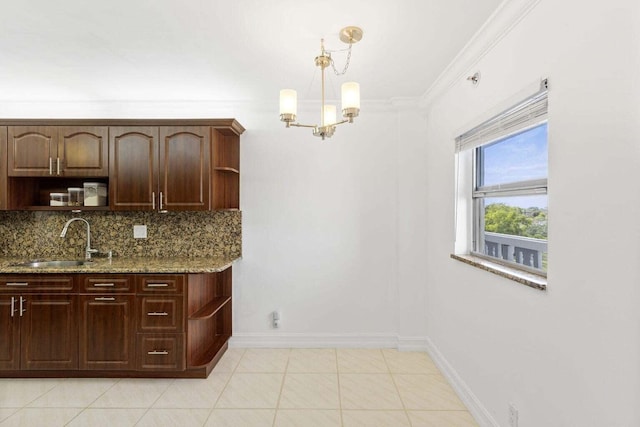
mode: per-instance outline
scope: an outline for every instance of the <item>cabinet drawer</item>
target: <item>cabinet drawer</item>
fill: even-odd
[[[20,292],[43,291],[69,293],[75,291],[74,281],[72,277],[68,276],[46,275],[38,276],[3,276],[0,280],[0,292]]]
[[[153,276],[146,275],[142,276],[138,276],[138,287],[137,291],[140,293],[162,293],[183,294],[185,275],[155,275]]]
[[[133,286],[134,288],[132,277],[127,275],[112,275],[111,274],[102,276],[84,275],[80,276],[80,292],[92,292],[107,293],[116,292],[123,293],[134,292]]]
[[[184,334],[138,334],[137,345],[137,370],[171,370],[180,371],[185,369],[185,359]]]
[[[183,297],[157,296],[138,296],[138,332],[184,332],[183,301]]]

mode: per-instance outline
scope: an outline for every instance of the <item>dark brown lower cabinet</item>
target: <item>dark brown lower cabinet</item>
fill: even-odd
[[[0,295],[0,370],[16,370],[20,368],[20,323],[19,318],[15,318],[16,295]]]
[[[206,378],[227,348],[232,333],[231,272],[230,268],[216,273],[178,274],[47,274],[24,276],[0,276],[0,376],[5,377],[165,377]],[[8,291],[11,286],[25,292]]]
[[[2,295],[0,305],[0,370],[11,370],[15,369],[28,370],[65,370],[78,369],[78,352],[76,295],[36,295],[26,294]]]
[[[81,309],[80,316],[79,347],[80,361],[79,368],[83,370],[129,370],[135,368],[135,295],[124,295],[102,294],[100,295],[80,295],[80,302]]]

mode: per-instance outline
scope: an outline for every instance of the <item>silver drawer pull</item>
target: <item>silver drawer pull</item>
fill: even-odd
[[[95,300],[98,301],[115,301],[115,297],[97,297],[93,299]]]
[[[166,312],[148,312],[147,315],[150,316],[167,316],[170,315]]]
[[[146,285],[149,287],[166,287],[170,286],[166,283],[150,283]]]
[[[116,285],[113,283],[97,283],[92,286],[96,287],[113,287]]]
[[[169,353],[169,352],[164,350],[160,351],[155,350],[153,351],[149,351],[148,354],[151,355],[168,355]]]
[[[5,286],[13,286],[15,287],[20,286],[25,287],[23,286],[28,286],[28,282],[10,282],[5,284],[7,285]]]

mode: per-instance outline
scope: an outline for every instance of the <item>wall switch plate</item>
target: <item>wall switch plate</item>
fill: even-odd
[[[147,237],[147,229],[146,225],[135,225],[134,224],[133,229],[134,238],[139,239],[146,239]]]

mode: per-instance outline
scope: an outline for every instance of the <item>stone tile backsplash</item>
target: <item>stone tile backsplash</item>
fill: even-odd
[[[86,226],[83,222],[77,221],[71,224],[65,238],[60,237],[64,223],[75,216],[86,219],[91,225],[92,248],[105,252],[111,250],[115,256],[126,257],[240,257],[242,252],[241,232],[242,224],[241,211],[193,212],[171,212],[164,214],[153,212],[112,212],[90,211],[80,213],[39,211],[34,212],[20,211],[0,212],[0,256],[8,257],[41,258],[83,258],[86,245]],[[133,239],[133,225],[147,225],[147,239]]]

